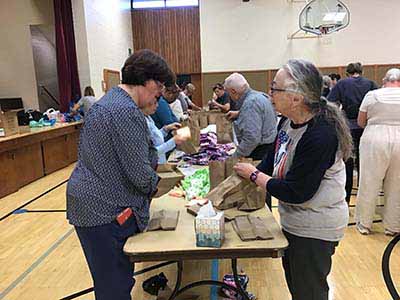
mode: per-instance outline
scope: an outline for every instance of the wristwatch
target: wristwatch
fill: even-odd
[[[254,182],[257,180],[258,175],[260,172],[259,170],[255,170],[255,171],[251,173],[250,178],[251,181]]]

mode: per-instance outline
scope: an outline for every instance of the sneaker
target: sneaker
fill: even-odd
[[[399,232],[395,232],[388,229],[385,229],[384,234],[385,232],[385,235],[394,237],[395,236],[398,234],[399,234]]]
[[[357,222],[356,227],[360,234],[365,235],[369,235],[371,232],[372,231],[368,228],[364,226],[360,223],[358,223]]]

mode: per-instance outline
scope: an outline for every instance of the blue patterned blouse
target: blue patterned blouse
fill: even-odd
[[[80,137],[78,162],[69,180],[67,188],[67,218],[72,225],[87,227],[111,223],[124,208],[129,207],[133,209],[140,230],[144,229],[147,225],[149,217],[149,208],[150,198],[156,189],[158,177],[154,169],[157,163],[157,153],[151,141],[147,123],[144,115],[129,95],[121,88],[115,87],[94,104],[86,116],[84,125],[81,131]]]

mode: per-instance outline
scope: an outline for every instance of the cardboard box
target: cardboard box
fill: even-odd
[[[19,132],[18,121],[17,114],[18,110],[10,110],[8,111],[0,111],[0,128],[4,129],[3,130],[2,133],[4,133],[4,136],[8,136],[16,134],[20,133]]]
[[[219,212],[213,217],[201,217],[198,215],[195,219],[196,247],[212,247],[219,248],[222,246],[224,239],[225,227],[224,212]]]

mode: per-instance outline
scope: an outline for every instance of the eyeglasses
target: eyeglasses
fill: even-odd
[[[299,91],[291,89],[286,89],[276,88],[273,86],[277,83],[274,81],[270,84],[270,90],[269,94],[272,96],[275,92],[287,92],[296,93],[300,93]]]
[[[286,92],[291,90],[277,88],[271,87],[270,90],[270,94],[273,95],[273,93],[278,92]]]

